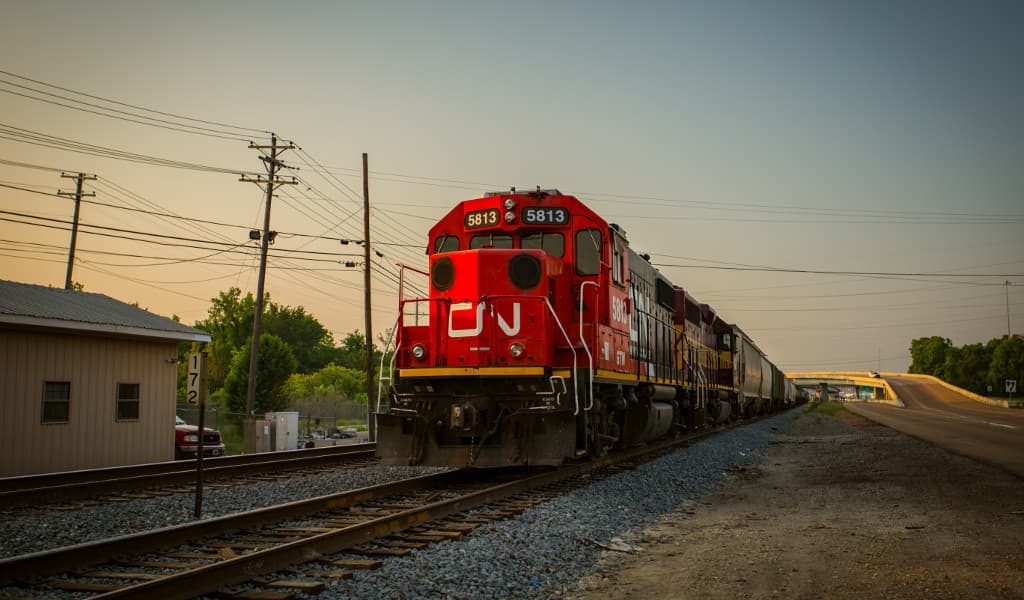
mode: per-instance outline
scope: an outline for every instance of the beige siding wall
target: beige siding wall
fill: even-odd
[[[48,472],[172,460],[174,456],[174,432],[176,365],[166,360],[176,356],[176,344],[100,337],[0,330],[0,476]],[[45,381],[70,381],[70,417],[67,423],[42,423],[42,402]],[[119,383],[139,383],[139,419],[134,421],[116,421],[117,387]]]

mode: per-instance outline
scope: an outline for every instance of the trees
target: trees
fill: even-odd
[[[953,347],[949,349],[942,370],[948,382],[965,389],[978,393],[985,393],[987,389],[988,370],[991,359],[991,352],[985,344],[969,344],[959,348]]]
[[[997,394],[1003,394],[1005,389],[1005,380],[1016,380],[1019,386],[1024,384],[1024,338],[1019,335],[1013,336],[1003,336],[994,348],[988,373],[988,381]]]
[[[288,378],[296,369],[298,364],[289,346],[277,336],[265,333],[260,336],[260,347],[254,408],[255,414],[282,410],[288,403],[288,399],[282,390]],[[247,395],[251,345],[245,344],[234,353],[223,387],[223,395],[230,410],[234,412],[245,412]]]
[[[936,376],[959,387],[986,395],[990,386],[994,395],[1005,395],[1005,381],[1009,379],[1024,383],[1024,337],[1015,335],[995,338],[985,343],[970,344],[960,347],[953,346],[948,339],[936,336],[914,339],[911,344],[912,363],[909,372]]]
[[[910,349],[912,361],[909,369],[910,373],[928,374],[942,378],[947,353],[953,347],[949,339],[936,336],[925,338],[919,338],[912,341]]]
[[[332,362],[336,354],[333,337],[316,318],[306,312],[302,306],[290,307],[268,302],[268,309],[263,318],[263,330],[279,337],[289,345],[298,363],[297,371],[301,373],[311,373]]]
[[[366,372],[332,364],[312,374],[293,374],[285,384],[284,391],[292,400],[311,396],[334,395],[342,399],[366,402],[365,386]]]
[[[358,331],[349,332],[337,348],[332,334],[312,315],[301,306],[292,307],[271,302],[268,294],[262,324],[262,332],[286,346],[295,365],[285,371],[315,376],[310,384],[365,404],[365,363],[367,350],[364,336]],[[226,403],[227,408],[244,410],[252,329],[256,303],[252,293],[243,294],[239,288],[232,287],[212,298],[207,318],[196,322],[194,326],[210,334],[212,339],[203,349],[208,353],[207,376],[212,398]],[[259,411],[273,410],[262,405],[261,397],[272,405],[289,395],[296,396],[307,380],[300,379],[286,392],[279,388],[269,390],[264,387],[264,361],[282,361],[280,348],[269,350],[263,347],[261,342],[257,394]],[[184,370],[179,368],[179,389],[184,390]],[[375,365],[380,358],[380,352],[374,348]],[[359,382],[356,390],[354,382]]]
[[[234,354],[240,348],[250,344],[255,307],[255,301],[251,293],[242,298],[240,288],[232,287],[211,300],[207,319],[195,322],[195,327],[209,333],[212,339],[205,349],[208,353],[209,359],[207,365],[207,379],[212,391],[223,387]]]
[[[234,356],[239,349],[250,345],[255,311],[255,301],[252,292],[243,296],[239,288],[232,287],[211,300],[207,319],[196,322],[194,327],[210,333],[212,340],[206,347],[209,357],[207,376],[211,389],[216,390],[223,386]],[[302,306],[292,307],[273,303],[267,294],[266,308],[262,323],[264,332],[277,336],[289,346],[297,363],[296,369],[303,373],[310,373],[332,362],[337,353],[332,336],[315,317],[306,312]]]

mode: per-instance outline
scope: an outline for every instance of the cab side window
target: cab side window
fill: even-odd
[[[575,252],[576,274],[584,276],[598,275],[601,259],[602,235],[599,229],[590,228],[577,231],[575,238]]]

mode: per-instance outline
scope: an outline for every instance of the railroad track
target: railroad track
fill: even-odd
[[[722,429],[715,429],[609,455],[601,459],[545,472],[492,472],[450,471],[158,530],[0,560],[0,585],[14,586],[7,590],[33,597],[58,591],[95,593],[97,598],[186,598],[213,593],[234,598],[288,599],[294,592],[315,593],[324,588],[323,580],[351,577],[351,569],[380,567],[380,557],[408,554],[433,542],[458,538],[482,524],[513,516],[532,506],[623,469],[627,469]],[[300,564],[303,577],[275,578],[273,572]],[[242,582],[246,589],[231,589]]]
[[[196,478],[196,459],[169,462],[4,478],[0,479],[0,507],[35,507],[42,503],[47,505],[62,504],[69,509],[81,507],[85,503],[125,500],[192,491]],[[287,477],[345,466],[350,467],[364,466],[375,462],[375,444],[369,443],[203,459],[203,482],[222,484],[247,483],[254,478]]]

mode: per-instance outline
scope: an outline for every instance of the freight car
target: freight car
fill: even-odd
[[[573,196],[547,189],[523,193],[512,189],[459,203],[429,230],[427,293],[406,299],[407,278],[416,270],[403,267],[398,316],[382,370],[376,413],[378,455],[385,464],[497,467],[516,465],[556,465],[718,422],[778,410],[789,402],[788,381],[746,334],[659,272],[646,256],[633,251],[622,228],[609,223]]]

